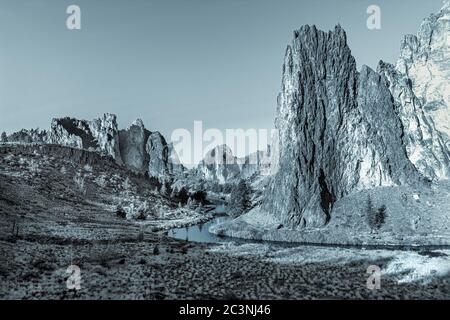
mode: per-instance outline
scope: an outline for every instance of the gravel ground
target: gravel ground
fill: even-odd
[[[450,299],[448,278],[437,277],[426,283],[415,282],[398,284],[397,278],[383,275],[380,290],[368,290],[366,284],[368,275],[366,271],[368,266],[375,263],[382,268],[388,264],[388,259],[371,260],[357,259],[348,263],[313,262],[275,263],[251,254],[232,255],[221,251],[219,246],[210,244],[199,244],[171,239],[155,232],[141,241],[105,242],[90,242],[82,244],[60,244],[53,241],[1,241],[2,255],[6,261],[2,261],[0,298],[5,299]],[[71,263],[81,268],[81,290],[67,289],[66,282],[70,274],[65,272]],[[159,253],[154,251],[157,246]]]

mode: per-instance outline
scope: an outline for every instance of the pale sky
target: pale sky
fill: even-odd
[[[359,66],[366,64],[375,69],[379,59],[395,63],[403,34],[416,33],[421,20],[442,6],[442,0],[314,0],[309,1],[295,0],[101,0],[0,0],[0,131],[10,132],[24,128],[48,128],[52,117],[70,116],[85,119],[92,119],[106,112],[117,114],[120,127],[125,127],[136,118],[142,118],[146,126],[153,131],[159,130],[169,138],[173,129],[182,128],[192,130],[194,120],[202,120],[205,128],[272,128],[276,110],[276,98],[280,88],[282,63],[286,45],[291,41],[293,30],[305,24],[316,24],[318,28],[328,30],[340,23],[347,32],[349,44]],[[66,28],[66,7],[75,3],[82,9],[81,30],[71,31]],[[370,30],[366,27],[367,7],[375,3],[381,7],[381,30]]]

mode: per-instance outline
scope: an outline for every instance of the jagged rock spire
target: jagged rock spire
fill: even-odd
[[[345,32],[339,25],[331,32],[318,31],[315,26],[305,26],[294,33],[292,44],[287,48],[283,68],[282,89],[278,99],[278,111],[275,123],[279,133],[279,159],[278,169],[266,198],[265,207],[287,225],[294,227],[319,226],[325,225],[330,218],[334,202],[353,191],[380,186],[421,183],[421,176],[406,156],[406,151],[402,141],[403,131],[401,122],[396,113],[390,92],[384,78],[366,66],[358,74],[355,61],[348,46]]]

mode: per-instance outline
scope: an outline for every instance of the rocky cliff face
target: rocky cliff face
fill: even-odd
[[[110,114],[104,114],[102,118],[96,119],[92,121],[88,122],[90,130],[96,142],[99,149],[109,155],[113,157],[117,162],[121,163],[122,161],[120,152],[119,147],[119,132],[118,128],[116,115]]]
[[[12,143],[51,143],[51,136],[49,132],[45,130],[33,129],[27,130],[26,128],[14,133],[7,135],[4,131],[1,136],[0,142],[5,143],[11,142]]]
[[[82,120],[66,117],[67,118],[53,119],[51,125],[51,137],[52,143],[77,148],[89,149],[93,150],[99,147],[98,146],[90,130],[89,126],[88,121]]]
[[[410,159],[420,171],[429,178],[435,180],[449,178],[450,172],[450,67],[450,1],[437,13],[432,15],[421,24],[417,35],[407,35],[401,43],[401,53],[396,65],[380,62],[378,69],[386,78],[395,101],[396,106],[405,130],[405,140],[407,152]]]
[[[180,162],[178,157],[172,145],[167,143],[163,135],[158,132],[154,132],[150,134],[150,135],[146,144],[146,151],[148,155],[149,159],[148,168],[149,175],[157,178],[162,181],[167,180],[171,176],[181,174],[184,170],[184,168]]]
[[[363,67],[359,74],[356,69],[356,64],[348,46],[344,30],[339,26],[327,33],[312,27],[306,26],[295,32],[292,44],[287,48],[283,68],[282,89],[278,99],[278,109],[275,124],[278,131],[279,161],[278,168],[266,197],[265,206],[268,211],[274,213],[286,225],[293,227],[322,226],[327,223],[330,218],[334,202],[353,191],[380,186],[421,183],[421,176],[408,158],[402,138],[404,134],[401,121],[396,113],[395,106],[385,79],[368,67]]]
[[[167,143],[162,135],[158,132],[151,132],[145,128],[141,119],[135,121],[126,129],[118,130],[116,115],[106,114],[101,118],[90,121],[67,117],[52,120],[50,132],[35,130],[22,130],[9,136],[3,135],[2,142],[55,144],[98,152],[110,156],[119,164],[123,164],[131,170],[141,173],[147,173],[151,176],[165,181],[170,180],[175,175],[181,175],[185,168],[180,162],[172,145]]]
[[[149,156],[146,150],[146,146],[150,133],[144,126],[143,121],[137,118],[128,128],[124,130],[120,130],[119,135],[120,156],[123,162],[132,169],[136,171],[146,171],[148,167],[149,160]]]
[[[119,149],[118,132],[116,116],[111,114],[105,114],[102,118],[96,119],[92,121],[82,120],[67,117],[58,119],[53,119],[51,125],[51,143],[78,148],[102,152],[114,158],[117,162],[121,163],[121,159]]]

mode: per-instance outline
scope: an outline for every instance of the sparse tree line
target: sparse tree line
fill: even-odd
[[[116,206],[116,215],[121,218],[124,218],[140,220],[146,220],[149,218],[155,218],[164,219],[165,213],[171,209],[161,204],[151,204],[147,201],[142,201],[139,199],[131,196],[129,191],[131,187],[128,177],[123,184],[124,193],[126,194],[129,201],[124,201]],[[162,181],[156,184],[155,189],[156,192],[172,201],[174,203],[178,203],[178,208],[184,208],[190,210],[194,210],[200,213],[207,202],[206,197],[207,194],[205,190],[196,190],[190,191],[188,188],[184,187],[177,189],[171,187],[170,183]]]

